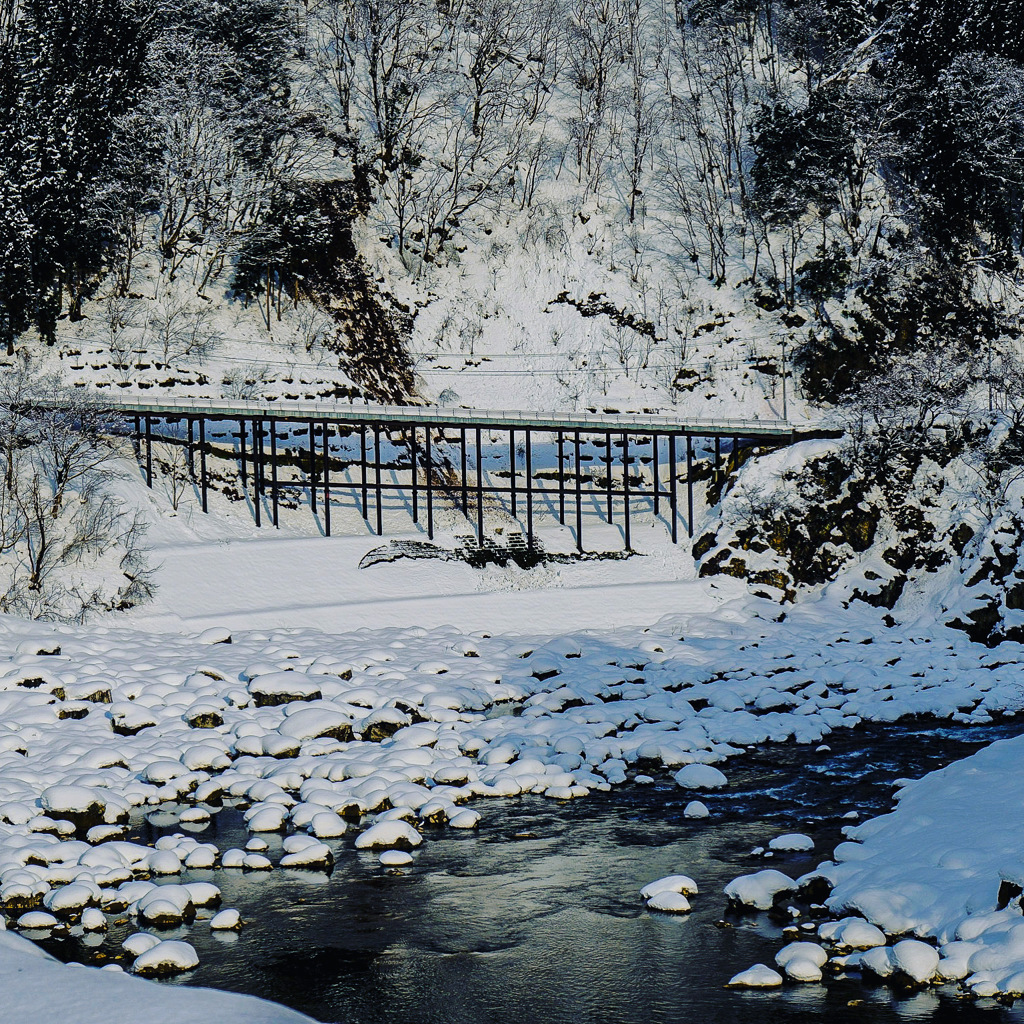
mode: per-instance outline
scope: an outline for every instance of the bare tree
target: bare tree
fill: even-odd
[[[148,317],[148,331],[159,352],[162,363],[166,365],[190,358],[203,362],[222,340],[222,336],[215,326],[215,317],[213,308],[200,300],[199,304],[179,294],[167,294]]]
[[[103,434],[103,417],[99,410],[53,378],[36,376],[24,365],[9,376],[0,395],[0,429],[4,430],[0,454],[5,463],[0,491],[0,610],[45,619],[81,620],[93,611],[131,606],[151,596],[154,584],[141,547],[144,527],[140,516],[126,514],[123,503],[108,490],[114,453]]]

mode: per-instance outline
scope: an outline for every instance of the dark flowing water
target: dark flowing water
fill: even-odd
[[[980,728],[925,725],[873,727],[830,737],[831,753],[793,746],[765,748],[729,762],[727,791],[702,797],[713,813],[706,820],[685,819],[683,809],[691,797],[666,779],[648,787],[632,785],[561,806],[538,796],[475,803],[484,816],[479,833],[464,835],[442,830],[431,833],[406,874],[384,875],[375,856],[354,851],[350,837],[335,842],[339,861],[332,875],[278,871],[253,875],[232,871],[188,872],[183,880],[211,880],[249,923],[240,935],[216,936],[203,921],[176,933],[198,948],[201,966],[175,983],[206,985],[273,998],[322,1020],[366,1024],[652,1024],[656,1022],[963,1021],[1024,1022],[1024,1012],[988,1001],[977,1004],[958,998],[952,988],[908,994],[848,981],[756,992],[724,990],[725,980],[755,962],[770,962],[784,941],[780,928],[761,914],[737,918],[722,927],[724,885],[738,874],[772,865],[796,876],[826,858],[841,837],[842,815],[855,809],[865,817],[890,809],[893,781],[918,776],[971,753],[985,742],[1024,732],[1024,721]],[[677,917],[646,912],[638,892],[646,882],[677,871],[693,876],[701,887],[689,916]],[[130,927],[114,927],[101,947],[85,947],[79,939],[51,940],[44,945],[63,959],[95,960],[97,953],[112,955]],[[755,857],[750,850],[787,831],[805,831],[818,845],[812,854]],[[247,839],[238,810],[226,809],[199,836],[226,848]],[[146,826],[140,834],[150,839],[165,831]],[[280,840],[268,836],[275,861]]]

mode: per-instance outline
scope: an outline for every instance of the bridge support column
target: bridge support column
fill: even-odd
[[[669,437],[669,492],[671,519],[671,537],[673,544],[677,543],[677,491],[676,468],[676,435],[672,433]]]
[[[431,434],[429,424],[425,429],[425,462],[426,484],[426,499],[428,530],[428,540],[432,540],[434,535],[433,522],[433,500],[432,477],[433,477],[431,443]]]
[[[190,416],[186,418],[187,428],[187,467],[189,479],[195,480],[194,459],[194,418]]]
[[[146,414],[145,421],[146,463],[146,472],[147,486],[152,488],[153,482],[152,457],[152,417]]]
[[[714,481],[717,487],[721,482],[721,437],[715,436],[714,459]]]
[[[207,459],[205,435],[205,418],[200,417],[199,423],[200,467],[201,506],[204,513],[208,512],[207,495],[208,480],[207,475]]]
[[[368,473],[366,423],[359,423],[360,449],[361,493],[361,510],[363,519],[369,523],[368,496]]]
[[[574,459],[575,475],[575,499],[576,521],[576,538],[578,551],[582,553],[583,549],[582,534],[582,481],[581,458],[581,442],[580,433],[577,429],[574,433],[574,445],[575,455]]]
[[[660,500],[659,452],[659,443],[660,439],[658,433],[652,434],[652,449],[653,461],[652,465],[653,481],[653,512],[655,517],[659,516]]]
[[[613,524],[613,465],[611,433],[606,433],[605,438],[606,460],[606,494],[607,520],[610,525]]]
[[[525,460],[526,482],[526,493],[525,497],[527,513],[527,539],[528,549],[532,552],[534,546],[533,525],[533,489],[532,466],[532,432],[528,427],[525,431]]]
[[[412,518],[414,523],[419,523],[418,506],[418,452],[417,429],[414,424],[411,429],[411,443],[410,447],[411,463],[412,510]]]
[[[514,428],[509,428],[509,456],[510,478],[510,494],[511,512],[513,519],[517,518],[516,472],[515,432]]]
[[[483,501],[483,472],[482,459],[481,428],[476,426],[475,431],[476,484],[476,505],[478,542],[483,546],[484,534]]]
[[[466,431],[465,427],[460,427],[460,454],[461,476],[461,503],[463,515],[468,519],[468,498],[467,475],[467,448]]]
[[[139,415],[134,416],[133,452],[137,463],[141,461],[141,442],[142,436],[141,419]]]
[[[630,516],[630,482],[629,451],[629,435],[624,432],[621,436],[623,452],[622,456],[623,468],[623,490],[624,512],[624,531],[625,551],[631,551]]]
[[[694,535],[693,506],[693,460],[692,439],[692,435],[687,435],[686,439],[687,455],[687,492],[688,514],[687,524],[688,526],[688,536],[692,539]]]
[[[323,449],[322,453],[323,463],[322,469],[324,493],[323,497],[324,527],[325,536],[330,537],[331,533],[331,507],[330,484],[329,425],[325,420],[322,433]]]
[[[279,503],[278,470],[276,420],[270,419],[271,475],[272,515],[272,521],[275,528],[279,528]]]
[[[263,449],[263,420],[252,420],[252,465],[253,485],[252,490],[253,504],[256,509],[256,525],[262,527],[264,482]]]
[[[381,469],[380,424],[376,422],[373,427],[374,434],[375,490],[376,531],[378,536],[382,536],[382,502]]]
[[[559,430],[557,434],[558,482],[559,510],[559,521],[561,525],[565,526],[565,469],[564,446],[564,436],[563,431]]]
[[[316,515],[316,434],[312,419],[309,422],[309,507],[313,514]]]

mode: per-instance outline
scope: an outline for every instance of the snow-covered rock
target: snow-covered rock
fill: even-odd
[[[699,890],[696,882],[688,876],[679,874],[664,877],[651,882],[644,886],[641,890],[641,897],[647,900],[656,895],[663,892],[672,892],[690,895],[698,894]]]
[[[409,849],[419,846],[422,842],[422,835],[407,822],[399,820],[378,822],[356,837],[355,846],[359,849],[368,849],[376,847],[394,847]]]
[[[735,975],[726,983],[726,987],[739,988],[773,988],[780,987],[783,983],[783,976],[764,964],[755,964],[750,968]]]
[[[862,918],[848,917],[837,921],[825,923],[819,926],[818,933],[821,939],[838,947],[856,950],[863,950],[886,944],[886,936],[882,931]]]
[[[229,908],[219,911],[210,921],[210,927],[212,930],[229,931],[237,931],[242,927],[240,914],[237,909]]]
[[[732,903],[760,910],[770,910],[777,895],[792,892],[797,889],[797,883],[790,877],[775,869],[766,869],[755,873],[739,876],[728,883],[724,890],[726,895]]]
[[[194,948],[189,943],[179,940],[165,940],[158,943],[138,956],[132,966],[133,972],[143,976],[165,976],[185,972],[199,965],[199,958]]]
[[[686,789],[718,789],[727,785],[727,778],[723,772],[711,765],[696,763],[683,766],[674,776],[674,780],[677,785]]]
[[[778,852],[806,852],[814,849],[814,843],[810,836],[798,833],[789,833],[773,838],[769,843],[769,849]]]

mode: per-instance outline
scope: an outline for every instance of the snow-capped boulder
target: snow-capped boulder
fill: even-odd
[[[686,789],[718,789],[727,785],[727,778],[723,772],[711,765],[695,763],[683,766],[674,776],[674,780],[677,785]]]
[[[199,958],[194,948],[189,943],[178,940],[167,940],[158,943],[138,956],[132,966],[132,972],[147,977],[172,975],[190,970],[199,965]]]
[[[728,883],[724,890],[731,903],[735,905],[749,907],[759,910],[770,910],[777,895],[793,892],[797,889],[797,883],[790,877],[775,869],[766,869],[755,873],[739,876]]]
[[[735,975],[726,983],[726,987],[739,988],[775,988],[781,986],[783,982],[783,976],[766,965],[758,963],[746,970]]]

